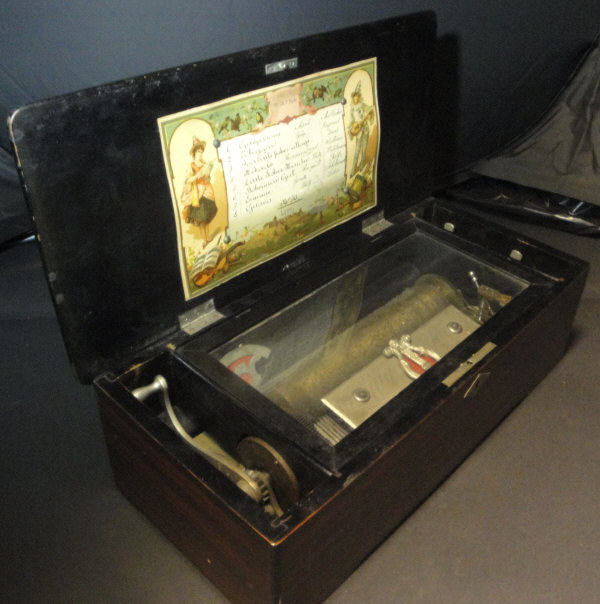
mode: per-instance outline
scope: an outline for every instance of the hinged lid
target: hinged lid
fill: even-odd
[[[364,219],[376,213],[379,223],[431,192],[427,101],[435,47],[435,16],[427,12],[327,33],[150,74],[44,101],[15,111],[9,122],[24,188],[34,218],[50,287],[70,358],[81,380],[90,381],[101,372],[121,368],[192,323],[203,320],[196,309],[208,307],[216,318],[227,303],[302,264],[326,260],[336,239],[360,233]],[[232,215],[235,168],[256,169],[244,154],[243,134],[260,141],[260,157],[265,158],[266,129],[306,115],[307,128],[322,132],[329,125],[310,118],[329,108],[337,113],[333,136],[346,141],[341,171],[343,193],[351,209],[332,220],[326,208],[340,204],[328,183],[321,193],[326,202],[319,211],[314,186],[301,204],[298,192],[306,184],[307,154],[293,155],[304,133],[274,138],[273,157],[283,152],[299,161],[296,169],[284,163],[260,167],[262,182],[269,190],[275,186],[274,170],[284,170],[291,187],[285,200],[279,197],[271,228],[287,233],[290,240],[254,261],[250,259],[247,233],[263,219],[249,216],[261,205],[248,203],[250,175],[238,191],[249,225]],[[365,120],[373,191],[366,204],[362,189],[370,186],[356,178],[350,153],[363,154],[348,116],[348,102],[364,91]],[[321,172],[336,171],[335,144],[324,142]],[[293,212],[313,221],[307,232],[291,224]],[[201,254],[211,252],[211,244],[220,246],[216,268]],[[276,104],[301,103],[304,109],[277,113]],[[225,167],[225,151],[238,156]],[[200,145],[206,157],[190,155]],[[280,90],[301,91],[281,96]],[[229,209],[223,210],[222,199],[229,201]],[[221,213],[213,226],[214,212]]]

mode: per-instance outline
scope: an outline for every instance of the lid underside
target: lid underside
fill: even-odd
[[[165,170],[157,119],[286,81],[376,57],[380,123],[380,140],[377,185],[378,209],[391,216],[430,192],[430,164],[427,102],[435,45],[435,16],[431,13],[420,13],[256,49],[131,79],[40,102],[16,111],[9,123],[25,191],[35,221],[47,275],[69,356],[79,378],[87,383],[103,372],[121,369],[179,330],[179,316],[212,298],[217,310],[265,278],[280,278],[280,268],[302,250],[303,257],[324,253],[323,240],[337,238],[335,227],[257,270],[253,268],[203,295],[187,300],[180,273],[180,253],[169,182]],[[292,70],[267,75],[265,65],[291,58],[298,59]]]

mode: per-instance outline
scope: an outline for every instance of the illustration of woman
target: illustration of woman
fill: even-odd
[[[192,160],[186,173],[186,178],[181,197],[183,208],[182,216],[186,223],[199,227],[203,239],[206,245],[209,241],[207,225],[212,221],[217,212],[214,189],[210,181],[210,176],[213,163],[205,162],[203,158],[206,143],[194,136],[190,153]]]

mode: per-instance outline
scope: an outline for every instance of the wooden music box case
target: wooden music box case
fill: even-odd
[[[587,272],[587,264],[457,209],[449,199],[432,198],[430,106],[436,27],[433,13],[421,13],[270,46],[155,73],[40,102],[14,112],[10,128],[55,307],[75,373],[96,389],[117,487],[233,602],[310,603],[324,600],[397,525],[427,497],[558,361],[565,346]]]

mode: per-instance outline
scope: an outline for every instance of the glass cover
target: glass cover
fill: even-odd
[[[398,243],[212,351],[215,358],[285,411],[333,445],[341,440],[425,372],[527,287],[527,283],[455,249],[422,232],[415,232]]]

